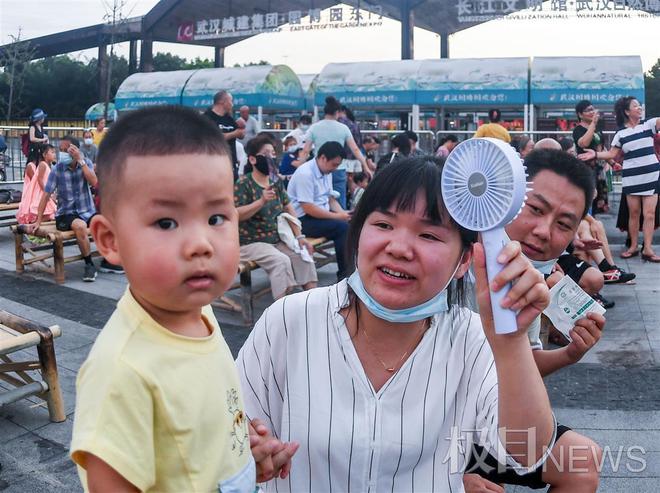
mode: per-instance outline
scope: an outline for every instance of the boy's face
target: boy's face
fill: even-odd
[[[200,308],[209,303],[228,288],[237,271],[239,251],[238,234],[238,217],[233,198],[233,176],[228,156],[210,156],[205,154],[138,157],[129,157],[124,168],[114,207],[106,217],[113,231],[117,257],[107,260],[123,265],[134,296],[147,311],[162,324],[186,314],[199,314]]]
[[[573,239],[579,225],[585,205],[584,192],[566,178],[548,170],[542,170],[533,177],[532,191],[527,193],[528,198],[520,213],[505,229],[511,239],[520,242],[523,253],[532,260],[548,260],[559,257]]]

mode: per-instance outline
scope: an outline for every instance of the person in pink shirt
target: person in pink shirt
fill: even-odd
[[[36,162],[29,162],[26,168],[22,196],[17,215],[17,220],[19,224],[30,224],[36,221],[38,212],[39,204],[44,193],[44,188],[51,170],[51,163],[57,160],[55,147],[49,144],[39,146]],[[56,206],[55,201],[51,198],[48,202],[44,211],[43,220],[52,220],[56,211]]]

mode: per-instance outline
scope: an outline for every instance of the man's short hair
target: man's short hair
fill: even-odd
[[[300,117],[299,122],[305,124],[310,124],[312,123],[312,119],[310,115],[306,114]]]
[[[576,114],[579,119],[579,115],[585,111],[588,107],[592,106],[592,105],[591,101],[587,100],[581,100],[576,104],[575,108]]]
[[[533,180],[538,173],[545,170],[552,172],[567,179],[572,184],[584,192],[585,206],[582,212],[582,218],[586,215],[591,205],[593,199],[594,183],[593,172],[589,166],[572,155],[562,150],[550,149],[535,149],[527,155],[524,162],[529,180]]]
[[[346,159],[346,153],[343,146],[339,142],[333,141],[328,141],[321,146],[317,153],[317,157],[325,156],[327,160],[331,160],[341,156],[342,159]]]
[[[501,111],[498,109],[490,109],[488,112],[488,117],[490,122],[495,123],[499,122],[501,118]]]
[[[229,152],[222,133],[215,124],[194,110],[178,106],[155,106],[133,111],[119,119],[106,134],[99,147],[97,159],[97,172],[99,184],[99,191],[104,209],[112,206],[116,196],[116,191],[120,189],[123,170],[130,157],[160,156],[190,154],[201,154],[219,156],[226,156]]]
[[[411,130],[407,130],[403,133],[405,133],[409,140],[411,140],[416,143],[417,141],[418,143],[418,137],[417,133]]]
[[[78,138],[71,134],[66,134],[61,140],[67,141],[77,147],[80,147],[80,142]]]
[[[225,90],[222,90],[217,92],[214,96],[213,103],[215,105],[220,103],[227,97],[229,93]]]

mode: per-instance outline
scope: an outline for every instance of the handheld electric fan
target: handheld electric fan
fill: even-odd
[[[471,138],[457,145],[447,158],[443,170],[441,190],[444,203],[449,213],[456,222],[467,229],[480,232],[485,252],[488,279],[492,280],[504,267],[496,261],[497,257],[508,240],[504,227],[515,218],[524,204],[527,186],[525,169],[519,156],[511,146],[499,140],[490,138]],[[500,303],[512,286],[508,285],[495,292],[490,293],[496,333],[509,333],[517,330],[516,314],[513,310],[502,308]]]

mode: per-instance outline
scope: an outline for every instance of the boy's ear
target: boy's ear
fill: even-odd
[[[101,214],[97,214],[93,218],[90,225],[90,230],[94,238],[97,249],[101,254],[109,263],[117,265],[122,265],[120,253],[118,248],[117,241],[113,226],[109,218]]]
[[[454,274],[454,279],[461,279],[466,273],[471,265],[473,252],[472,247],[463,252],[459,267],[458,268],[455,275]]]

